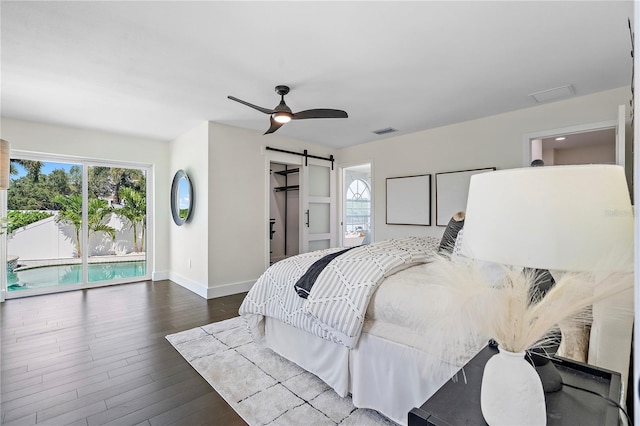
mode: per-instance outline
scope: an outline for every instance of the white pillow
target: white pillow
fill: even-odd
[[[463,243],[464,227],[458,233],[455,242],[451,255],[451,261],[455,263],[466,263],[469,259],[463,254],[462,247]]]

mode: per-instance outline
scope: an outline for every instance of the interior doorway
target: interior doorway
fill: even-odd
[[[534,160],[541,160],[546,165],[573,164],[616,164],[624,167],[628,187],[633,200],[633,157],[632,153],[633,137],[633,131],[630,118],[625,105],[618,105],[617,119],[607,121],[578,125],[565,128],[542,131],[523,135],[523,167],[529,167]],[[568,153],[564,153],[558,145],[566,142]],[[545,140],[550,141],[545,145],[547,149],[547,157],[542,153]],[[613,162],[611,158],[611,146],[613,142]],[[549,157],[550,148],[553,158]],[[564,140],[555,140],[564,136]],[[611,143],[611,134],[614,138]]]
[[[616,132],[615,128],[608,128],[578,133],[566,134],[560,134],[538,139],[532,140],[532,161],[538,160],[542,160],[544,166],[582,164],[616,164]]]
[[[343,168],[343,188],[342,247],[351,247],[359,245],[368,244],[373,241],[372,216],[372,189],[371,164],[367,163]]]
[[[305,151],[301,153],[274,148],[266,147],[265,166],[266,217],[265,222],[266,237],[265,252],[265,267],[281,259],[298,254],[337,246],[337,196],[336,175],[333,156],[323,157],[310,154]]]
[[[299,231],[300,213],[300,165],[294,164],[271,162],[270,165],[269,212],[270,264],[299,253],[300,229]]]

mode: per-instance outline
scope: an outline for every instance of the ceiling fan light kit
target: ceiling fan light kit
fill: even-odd
[[[289,122],[292,118],[292,114],[284,112],[277,112],[272,115],[273,119],[277,122],[283,124]]]
[[[281,98],[280,103],[273,109],[264,108],[231,96],[227,98],[236,101],[266,114],[270,114],[270,126],[264,135],[272,133],[279,129],[282,125],[292,120],[323,118],[347,118],[348,116],[345,111],[333,109],[314,109],[306,110],[295,113],[287,106],[284,100],[284,96],[290,92],[290,87],[283,85],[279,85],[274,88],[276,92]]]

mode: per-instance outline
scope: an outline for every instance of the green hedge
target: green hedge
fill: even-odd
[[[7,228],[7,232],[11,233],[17,229],[26,226],[30,224],[47,218],[53,216],[53,214],[41,211],[26,211],[12,210],[8,212],[7,220],[8,218]]]

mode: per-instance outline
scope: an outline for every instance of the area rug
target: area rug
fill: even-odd
[[[350,397],[342,398],[319,378],[280,356],[269,349],[255,344],[241,316],[166,336],[173,346],[249,425],[296,425],[307,424],[316,426],[325,425],[373,425],[396,426],[394,422],[373,410],[354,407]]]

